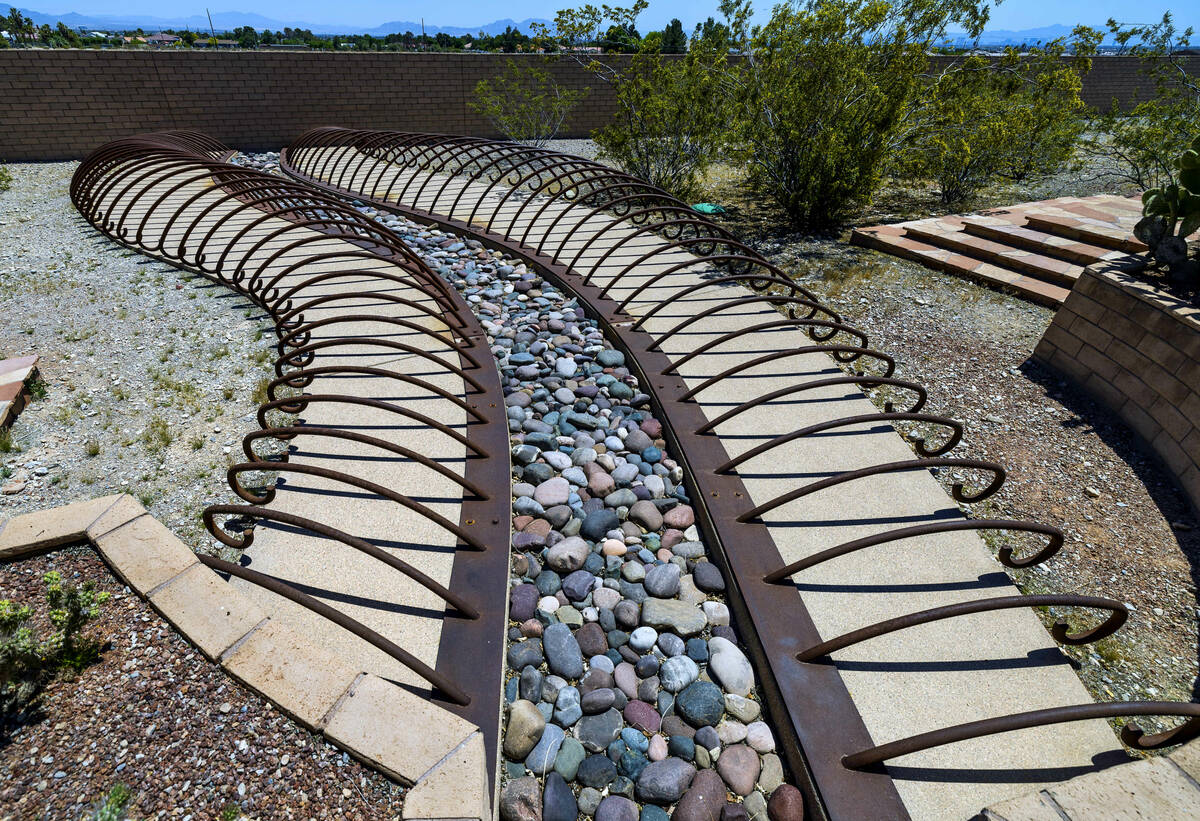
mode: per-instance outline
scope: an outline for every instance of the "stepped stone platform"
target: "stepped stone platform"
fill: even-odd
[[[0,360],[0,428],[9,427],[25,405],[27,398],[26,383],[36,370],[39,357],[35,355]]]
[[[1146,247],[1132,236],[1132,228],[1141,217],[1141,203],[1137,197],[1102,195],[1082,198],[1070,197],[1027,203],[960,216],[949,216],[855,229],[850,242],[917,262],[926,267],[1010,291],[1034,302],[1056,308],[1061,305],[1087,264],[1114,262],[1145,251]]]

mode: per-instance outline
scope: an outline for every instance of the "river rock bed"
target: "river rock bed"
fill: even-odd
[[[511,821],[555,821],[587,816],[603,821],[739,818],[802,818],[802,795],[787,781],[773,731],[762,714],[754,672],[742,648],[723,597],[725,582],[696,529],[680,466],[666,450],[661,427],[624,359],[574,301],[522,264],[467,240],[359,205],[361,210],[387,224],[462,293],[482,322],[502,374],[512,446],[513,526],[500,814]]]

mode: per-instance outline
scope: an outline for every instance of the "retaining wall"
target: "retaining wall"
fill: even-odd
[[[1087,268],[1034,351],[1034,358],[1068,377],[1121,417],[1156,452],[1179,481],[1196,511],[1200,511],[1200,308],[1183,303],[1122,271],[1118,264]]]
[[[469,108],[477,81],[501,71],[508,59],[535,60],[533,55],[442,53],[356,53],[158,50],[130,51],[0,49],[0,161],[30,161],[78,158],[107,140],[162,128],[200,128],[224,143],[246,150],[276,149],[305,130],[322,125],[495,136],[488,123]],[[566,121],[563,136],[586,136],[609,121],[616,110],[613,92],[570,58],[551,62],[551,72],[562,85],[592,90]],[[1100,56],[1084,81],[1083,96],[1090,105],[1107,108],[1115,98],[1126,103],[1147,83],[1139,73],[1137,60]],[[1200,57],[1190,57],[1190,72],[1200,75]],[[939,65],[954,58],[934,58]]]

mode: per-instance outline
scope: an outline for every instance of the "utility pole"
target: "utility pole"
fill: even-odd
[[[425,51],[426,44],[425,39],[425,31],[424,22],[422,16],[421,21],[421,52]]]
[[[215,32],[212,21],[210,12],[206,7],[206,12],[210,25],[210,31],[213,39],[216,39]]]

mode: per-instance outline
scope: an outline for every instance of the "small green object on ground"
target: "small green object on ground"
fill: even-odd
[[[692,206],[694,210],[706,215],[714,215],[727,213],[726,211],[721,205],[710,203],[699,203]]]

